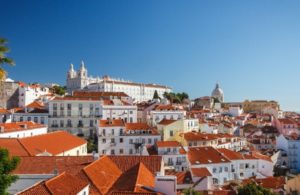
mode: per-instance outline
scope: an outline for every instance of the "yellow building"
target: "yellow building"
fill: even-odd
[[[269,108],[273,108],[277,110],[281,109],[280,108],[279,103],[275,101],[259,100],[255,100],[251,101],[247,100],[243,102],[243,108],[244,112],[248,113],[251,112],[255,112],[262,113],[264,109]]]
[[[160,133],[162,136],[163,141],[172,141],[176,140],[175,137],[181,133],[189,132],[193,130],[198,131],[199,129],[199,124],[198,119],[186,119],[172,120],[164,119],[159,123],[157,125],[157,129]]]

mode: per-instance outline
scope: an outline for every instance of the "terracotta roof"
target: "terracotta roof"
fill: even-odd
[[[168,125],[173,123],[177,120],[166,119],[161,120],[158,124],[159,125]]]
[[[22,131],[30,130],[35,129],[46,127],[46,126],[43,125],[38,123],[35,123],[31,121],[25,121],[23,122],[18,122],[4,123],[0,123],[0,127],[4,127],[4,131],[2,132],[0,132],[0,134],[2,133],[6,133]]]
[[[160,156],[136,156],[128,155],[130,156],[123,155],[125,156],[109,156],[109,157],[118,167],[123,172],[127,171],[128,170],[132,167],[136,165],[141,162],[154,174],[155,174],[161,170],[162,157]]]
[[[297,124],[296,121],[293,120],[288,118],[284,118],[282,119],[278,119],[279,122],[283,124]]]
[[[12,138],[0,138],[0,148],[4,148],[8,149],[10,156],[27,156],[31,155],[29,153],[23,146],[19,141],[18,139]]]
[[[198,177],[203,177],[212,176],[212,175],[207,168],[203,167],[204,168],[191,168],[191,172],[193,176]]]
[[[44,152],[47,152],[53,155],[57,155],[69,150],[87,143],[87,141],[64,131],[57,131],[51,133],[29,137],[27,137],[19,139],[20,142],[29,153],[33,156],[38,155]]]
[[[51,194],[76,194],[83,190],[88,184],[86,181],[83,181],[74,176],[71,175],[64,172],[64,173],[61,174],[45,182],[45,186],[53,193]]]
[[[212,147],[192,147],[194,148],[189,148],[188,152],[188,156],[189,160],[192,165],[201,164],[210,164],[221,163],[225,163],[230,162],[226,157],[221,154],[218,150]]]
[[[10,114],[10,111],[6,109],[2,108],[0,108],[0,114]]]
[[[20,163],[16,169],[13,173],[18,174],[49,174],[53,173],[55,169],[60,173],[65,172],[73,175],[77,174],[80,170],[92,162],[93,162],[93,157],[91,156],[29,156],[25,157],[20,157]]]
[[[197,132],[188,132],[183,134],[185,140],[190,141],[199,141],[214,140],[218,139],[219,136],[216,134],[209,134]]]
[[[127,131],[130,130],[148,130],[152,128],[146,123],[127,123],[126,122],[125,127]]]
[[[178,172],[170,170],[166,170],[166,173],[164,174],[169,175],[176,176],[177,178],[177,184],[189,184],[193,183],[192,180],[191,173],[188,171]]]
[[[31,103],[26,106],[28,108],[44,108],[44,105],[40,102],[35,101]]]
[[[25,195],[32,195],[37,194],[41,195],[46,194],[62,194],[60,195],[67,194],[76,194],[83,190],[88,184],[86,181],[81,180],[78,178],[64,172],[64,173],[61,174],[46,181],[41,182],[20,193],[20,194]]]
[[[112,127],[119,126],[117,127],[121,126],[121,127],[125,126],[125,124],[123,120],[121,119],[117,119],[113,120],[99,120],[99,127]]]
[[[282,188],[283,189],[286,182],[285,179],[285,177],[281,176],[279,177],[269,177],[260,179],[256,178],[248,179],[243,180],[242,183],[245,185],[249,183],[257,183],[257,184],[262,186],[262,187],[270,189],[274,189],[274,190]]]
[[[180,147],[181,146],[179,142],[177,141],[157,141],[156,143],[157,147]]]
[[[217,149],[221,154],[225,156],[230,160],[237,160],[244,159],[243,155],[241,153],[233,151],[228,149],[222,148],[218,149]]]

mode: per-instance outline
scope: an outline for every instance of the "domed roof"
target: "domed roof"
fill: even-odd
[[[215,88],[212,92],[212,95],[210,96],[215,97],[219,97],[224,95],[222,94],[224,94],[222,89],[220,88],[218,83],[217,83]]]

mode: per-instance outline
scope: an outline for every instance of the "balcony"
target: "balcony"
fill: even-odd
[[[72,124],[67,124],[66,127],[70,127],[68,128],[72,127]]]
[[[177,163],[176,161],[176,165],[182,165],[182,162],[178,161]]]
[[[78,124],[77,127],[81,127],[82,129],[83,125],[84,124]]]
[[[173,166],[175,164],[173,162],[169,162],[168,161],[167,166]]]
[[[51,127],[54,128],[58,128],[59,127],[58,124],[52,124]]]

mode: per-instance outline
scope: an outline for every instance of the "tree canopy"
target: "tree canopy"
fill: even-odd
[[[157,90],[154,91],[153,99],[160,99],[159,95],[158,94]]]
[[[264,188],[261,186],[255,184],[255,183],[251,183],[240,187],[239,189],[238,187],[238,195],[272,195],[275,193],[273,193],[268,189]]]
[[[52,90],[52,92],[58,95],[65,95],[66,91],[66,87],[58,86],[53,86],[51,90]]]
[[[164,97],[170,101],[172,103],[182,103],[183,101],[184,100],[189,98],[189,95],[188,94],[184,92],[180,93],[172,93],[174,92],[169,93],[165,92],[164,95]]]
[[[18,177],[10,173],[16,168],[20,161],[19,157],[10,157],[7,149],[0,148],[0,194],[8,194],[7,189],[12,183],[16,181]]]
[[[7,46],[7,40],[3,38],[0,38],[0,80],[4,80],[6,77],[7,73],[3,67],[3,65],[7,64],[8,65],[15,65],[14,61],[11,58],[7,57],[7,53],[10,51],[8,47]]]

